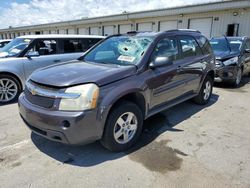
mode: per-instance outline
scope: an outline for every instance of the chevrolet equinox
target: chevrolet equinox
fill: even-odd
[[[84,144],[99,140],[107,148],[112,151],[122,151],[126,150],[136,143],[142,131],[143,121],[153,115],[179,103],[191,99],[199,104],[207,104],[211,96],[214,78],[214,67],[215,59],[208,40],[197,31],[189,30],[171,30],[163,32],[132,32],[122,35],[115,35],[111,36],[92,48],[77,60],[39,70],[32,74],[26,84],[24,92],[19,98],[19,110],[22,118],[28,127],[34,132],[48,139],[68,144]]]

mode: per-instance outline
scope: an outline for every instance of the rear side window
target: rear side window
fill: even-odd
[[[191,57],[195,56],[202,55],[201,49],[200,48],[198,44],[194,38],[190,36],[180,36],[178,37],[179,39],[182,51],[182,57],[184,58]]]
[[[198,36],[197,38],[200,46],[202,50],[203,54],[212,54],[213,52],[213,51],[209,42],[206,38],[202,36]]]
[[[83,52],[87,51],[87,50],[93,46],[102,39],[88,38],[83,38],[85,39],[80,39],[82,40],[83,48]]]
[[[62,51],[60,52],[65,53],[72,53],[83,52],[83,45],[81,40],[79,39],[62,39],[62,45],[61,43]]]
[[[79,53],[87,51],[90,48],[102,39],[82,38],[80,39],[62,39],[61,42],[61,53]]]

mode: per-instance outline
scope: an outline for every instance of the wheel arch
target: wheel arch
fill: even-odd
[[[19,83],[21,88],[19,89],[23,90],[24,87],[22,82],[20,78],[20,77],[13,73],[9,72],[8,72],[2,71],[4,72],[0,72],[0,75],[6,75],[14,77]]]

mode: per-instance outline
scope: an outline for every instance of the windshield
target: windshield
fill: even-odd
[[[228,53],[231,49],[232,52],[239,52],[241,47],[242,41],[237,39],[229,39],[228,37],[228,41],[224,38],[220,38],[222,39],[211,39],[210,43],[212,47],[215,52],[224,52],[228,51]],[[230,44],[230,47],[229,49],[229,45]],[[230,43],[228,45],[228,42]]]
[[[85,55],[84,60],[89,62],[102,63],[109,64],[126,65],[137,64],[153,40],[153,37],[145,36],[115,36],[110,38],[109,38],[101,43],[96,47],[88,53]]]
[[[33,39],[17,38],[15,39],[9,43],[0,50],[0,58],[1,56],[10,57],[15,57],[19,55],[29,44],[32,40]]]

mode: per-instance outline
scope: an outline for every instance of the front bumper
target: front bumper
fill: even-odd
[[[32,104],[26,100],[24,95],[22,93],[19,98],[18,107],[19,105],[19,111],[22,118],[26,124],[33,132],[51,140],[67,144],[74,144],[74,145],[90,143],[95,141],[101,138],[102,134],[101,122],[97,120],[97,111],[74,112],[54,111],[47,109],[42,108],[38,106]]]
[[[223,67],[217,67],[215,70],[215,82],[223,82],[232,81],[236,79],[237,75],[237,66],[225,66]]]

